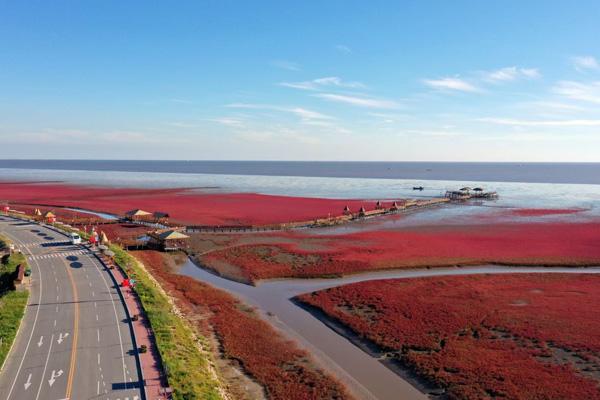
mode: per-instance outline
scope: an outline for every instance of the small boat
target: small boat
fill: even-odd
[[[412,190],[417,190],[421,191],[425,189],[424,188],[423,186],[417,186],[412,188],[414,189]]]

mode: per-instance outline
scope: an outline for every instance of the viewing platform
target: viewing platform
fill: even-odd
[[[448,191],[447,190],[444,197],[451,200],[457,201],[466,200],[474,198],[480,199],[493,200],[500,198],[496,191],[486,191],[482,188],[476,188],[472,189],[468,187],[464,187],[458,190]]]

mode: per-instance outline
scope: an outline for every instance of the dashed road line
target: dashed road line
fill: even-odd
[[[53,334],[50,341],[50,344],[48,352],[44,366],[40,383],[36,397],[36,400],[38,400],[40,395],[46,373],[47,368],[51,353],[53,343],[54,339],[54,334]]]
[[[80,256],[85,254],[85,250],[75,250],[77,251],[57,252],[48,253],[37,255],[32,255],[28,256],[29,261],[30,260],[46,260],[51,259],[62,258],[72,256]]]

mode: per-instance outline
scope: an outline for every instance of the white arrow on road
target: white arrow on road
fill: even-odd
[[[30,387],[32,383],[31,382],[32,375],[31,372],[28,376],[27,382],[24,385],[25,390],[26,390]]]
[[[37,344],[39,348],[40,347],[43,345],[43,337],[45,336],[41,336]]]
[[[51,375],[51,379],[48,380],[49,385],[52,386],[58,377],[62,376],[63,372],[63,370],[62,369],[57,372],[54,370],[53,370]]]
[[[61,332],[57,340],[58,344],[61,344],[69,335],[69,333],[65,333],[64,336]]]

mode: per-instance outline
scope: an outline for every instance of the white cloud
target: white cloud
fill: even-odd
[[[270,140],[275,136],[273,132],[263,130],[259,131],[250,131],[240,132],[237,136],[247,141],[260,142],[266,142]]]
[[[555,93],[574,100],[584,101],[593,103],[600,104],[600,81],[597,81],[589,83],[583,83],[571,81],[561,81],[552,89]]]
[[[294,62],[283,60],[275,60],[271,62],[271,66],[272,65],[278,68],[283,69],[290,71],[300,71],[301,69],[300,65]]]
[[[491,135],[482,135],[477,137],[477,140],[484,142],[489,142],[498,143],[503,141],[526,142],[539,142],[540,144],[547,145],[551,142],[563,142],[566,144],[571,144],[575,141],[597,141],[596,135],[583,133],[573,133],[566,135],[562,132],[538,132],[523,131],[519,132],[514,132]],[[552,159],[542,158],[542,160],[554,161],[557,159]],[[573,161],[573,159],[567,159],[569,161]]]
[[[245,141],[252,142],[256,142],[268,144],[283,143],[295,142],[304,145],[317,145],[321,141],[317,138],[295,130],[284,127],[280,127],[276,129],[266,130],[249,130],[237,133],[237,137]]]
[[[227,107],[236,108],[243,108],[259,110],[270,110],[285,113],[292,114],[300,118],[300,122],[305,125],[309,125],[318,127],[327,128],[333,131],[343,133],[347,132],[347,130],[335,124],[335,118],[331,116],[312,110],[300,107],[287,107],[265,104],[234,103],[227,105]],[[237,125],[234,125],[232,120],[229,125],[236,127],[241,127],[241,124]]]
[[[242,103],[233,103],[226,106],[232,108],[258,109],[267,110],[271,110],[280,112],[289,113],[293,114],[297,116],[304,122],[318,120],[324,121],[327,120],[333,120],[334,118],[330,116],[315,111],[300,107],[289,107],[264,104]]]
[[[370,112],[367,114],[381,121],[382,122],[390,124],[402,121],[406,121],[409,117],[407,115],[390,113]]]
[[[284,113],[291,114],[299,118],[300,123],[306,126],[317,128],[321,131],[330,133],[332,132],[346,134],[350,132],[350,131],[342,126],[338,125],[338,121],[334,117],[312,110],[301,107],[290,107],[265,104],[239,103],[228,104],[227,107],[234,108],[240,108],[262,110],[269,110]],[[280,127],[279,131],[289,128]],[[247,128],[247,126],[238,126],[240,127]]]
[[[219,123],[219,124],[231,127],[236,127],[236,128],[244,126],[244,122],[240,119],[239,118],[225,117],[221,117],[219,118],[209,119],[209,121]]]
[[[314,111],[303,108],[297,107],[288,108],[284,110],[295,114],[305,120],[312,120],[316,119],[323,120],[329,120],[334,118],[327,115]]]
[[[144,143],[152,142],[156,143],[161,141],[158,138],[149,136],[145,133],[138,132],[134,131],[112,131],[105,133],[101,134],[101,139],[116,143],[135,143],[146,142]]]
[[[0,131],[0,138],[9,143],[44,144],[69,146],[75,143],[83,144],[96,145],[107,143],[120,145],[155,144],[163,142],[164,139],[158,135],[145,132],[126,130],[113,130],[103,131],[72,129],[45,128],[35,131],[23,132],[6,134],[7,138],[3,139],[4,133]],[[183,142],[178,138],[171,138],[169,142]]]
[[[600,64],[594,57],[590,56],[578,56],[571,59],[572,63],[576,70],[581,72],[585,70],[600,70]]]
[[[87,143],[96,142],[98,135],[88,131],[76,129],[43,128],[38,130],[26,131],[18,132],[17,134],[5,132],[0,132],[0,137],[3,143],[15,143],[38,144],[57,144],[66,145],[76,143]]]
[[[334,102],[343,103],[361,107],[373,108],[390,109],[398,108],[399,104],[395,102],[390,100],[356,96],[344,95],[328,93],[320,93],[313,96],[323,99]]]
[[[325,77],[321,78],[315,79],[311,81],[295,82],[283,82],[279,84],[282,86],[304,90],[317,90],[326,87],[355,88],[365,88],[365,85],[360,82],[344,82],[341,78],[337,77]]]
[[[345,45],[341,45],[341,44],[335,46],[336,50],[337,50],[342,53],[346,54],[350,54],[352,53],[352,49],[349,47]]]
[[[199,126],[198,124],[186,122],[174,121],[175,122],[170,122],[166,123],[166,125],[178,128],[198,128]]]
[[[434,79],[426,79],[422,82],[428,86],[435,89],[440,90],[449,90],[467,92],[476,92],[480,91],[478,88],[464,80],[458,78],[454,78],[446,77],[448,78]]]
[[[534,102],[526,103],[525,106],[529,108],[544,109],[550,110],[556,112],[584,111],[584,108],[573,104],[561,102],[545,101]]]
[[[547,126],[552,127],[589,127],[600,126],[600,119],[581,119],[559,120],[525,120],[505,118],[482,118],[477,120],[480,121],[500,125],[518,126],[539,127]]]
[[[520,71],[521,75],[528,78],[536,79],[541,77],[541,74],[537,68],[521,68]]]
[[[495,83],[513,81],[521,78],[536,79],[541,77],[539,70],[534,68],[521,68],[514,66],[510,67],[507,67],[492,71],[484,73],[484,80]]]

